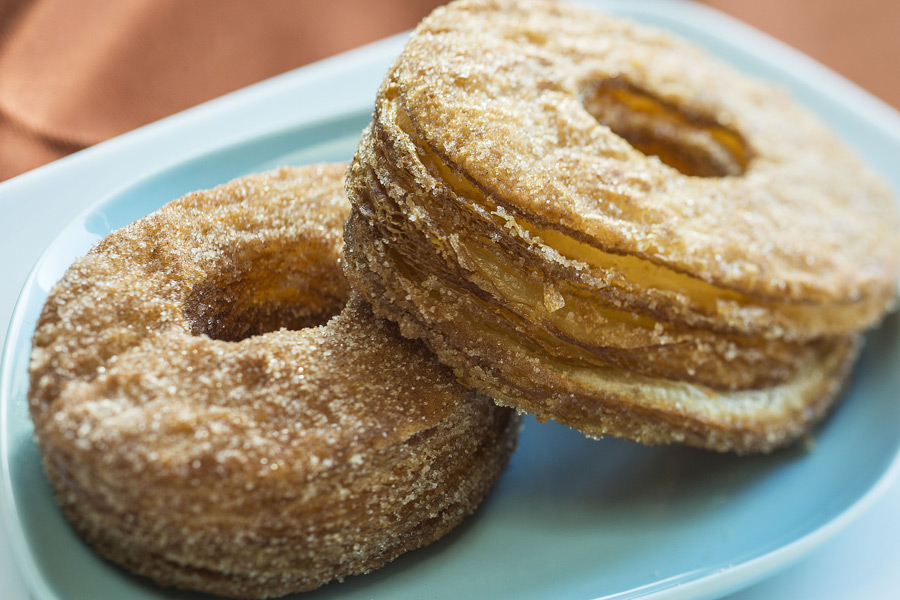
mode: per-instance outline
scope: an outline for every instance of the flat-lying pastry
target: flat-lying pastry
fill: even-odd
[[[374,317],[369,306],[349,291],[341,271],[342,221],[350,209],[342,188],[346,165],[321,165],[245,177],[208,191],[193,193],[108,236],[70,268],[48,298],[35,332],[31,369],[30,408],[45,466],[59,501],[76,530],[105,557],[159,583],[235,597],[264,598],[314,588],[334,579],[373,570],[406,551],[436,541],[475,509],[502,471],[513,449],[519,425],[515,413],[464,387],[419,343],[401,338],[394,324]]]

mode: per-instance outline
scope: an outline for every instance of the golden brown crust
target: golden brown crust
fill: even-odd
[[[858,332],[877,323],[896,298],[900,259],[897,207],[887,187],[811,115],[775,87],[739,73],[692,45],[655,29],[543,0],[460,0],[438,10],[422,23],[382,83],[371,126],[364,132],[347,183],[354,211],[346,227],[349,281],[374,305],[377,314],[399,321],[405,334],[421,338],[465,382],[521,410],[574,425],[590,435],[621,435],[647,442],[677,441],[742,452],[773,449],[801,436],[833,402],[852,365]],[[684,385],[718,399],[718,404],[756,413],[713,419],[709,436],[685,433],[709,416],[709,402],[682,401]],[[668,397],[673,404],[654,404],[656,417],[642,407]],[[582,369],[603,375],[580,383]],[[635,388],[615,383],[621,378],[644,382]],[[748,394],[760,401],[731,401]],[[776,410],[776,405],[807,409]]]
[[[513,449],[518,425],[513,413],[466,389],[419,344],[400,337],[394,324],[375,318],[360,297],[351,297],[341,273],[341,223],[349,208],[341,187],[345,165],[322,165],[247,177],[205,192],[194,193],[109,236],[70,269],[50,295],[35,331],[29,403],[46,468],[62,507],[78,531],[106,557],[160,583],[236,597],[270,597],[306,589],[381,566],[403,552],[437,540],[474,509],[499,475]]]
[[[849,377],[861,343],[858,337],[832,339],[820,342],[799,356],[788,378],[758,389],[723,391],[678,377],[667,378],[643,375],[634,370],[597,365],[548,354],[545,348],[533,345],[528,334],[528,324],[509,329],[471,295],[435,278],[420,279],[395,270],[396,262],[370,232],[364,219],[354,211],[345,226],[347,244],[347,272],[354,287],[375,298],[377,315],[399,322],[403,335],[424,340],[443,363],[451,366],[460,380],[488,394],[499,403],[528,413],[543,421],[551,419],[575,428],[592,437],[617,436],[648,444],[676,442],[718,451],[731,451],[741,454],[770,451],[788,445],[806,434],[829,413]]]

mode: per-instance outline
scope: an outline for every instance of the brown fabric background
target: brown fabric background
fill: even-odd
[[[439,4],[440,0],[329,0],[0,0],[0,181],[87,146],[268,77],[409,28]],[[896,107],[900,107],[900,3],[895,0],[705,0],[709,4],[776,36],[837,70]]]

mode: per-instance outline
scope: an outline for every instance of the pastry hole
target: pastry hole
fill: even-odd
[[[743,137],[737,132],[701,115],[691,114],[678,107],[673,106],[632,85],[617,79],[611,79],[587,87],[582,95],[585,109],[600,123],[608,127],[642,153],[658,157],[664,163],[686,175],[704,177],[720,177],[740,175],[745,173],[751,154]]]
[[[252,260],[237,261],[232,265],[221,269],[212,277],[198,284],[193,288],[184,305],[184,314],[193,335],[204,335],[217,340],[234,342],[280,329],[299,330],[324,324],[343,309],[349,296],[349,288],[343,276],[337,257],[327,254],[318,265],[303,260],[304,253],[283,249],[279,256],[257,256]]]

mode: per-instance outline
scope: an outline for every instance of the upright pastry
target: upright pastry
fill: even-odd
[[[105,557],[159,583],[235,597],[262,598],[315,588],[331,580],[374,570],[403,552],[436,541],[472,512],[494,483],[512,452],[519,424],[514,412],[460,386],[421,344],[401,338],[394,324],[375,318],[367,304],[351,294],[341,273],[342,221],[350,209],[342,188],[346,165],[322,165],[246,177],[208,191],[191,194],[110,235],[69,269],[46,302],[34,335],[29,403],[45,467],[60,503],[76,530]]]
[[[856,355],[860,332],[876,324],[895,301],[900,263],[900,219],[890,190],[817,120],[779,89],[743,74],[691,44],[656,29],[555,2],[539,0],[461,0],[436,11],[421,24],[385,78],[347,180],[353,211],[345,229],[348,277],[381,315],[399,322],[404,335],[422,339],[466,383],[519,410],[576,427],[590,436],[618,435],[646,443],[680,442],[716,450],[765,451],[793,442],[824,416],[844,385]]]

